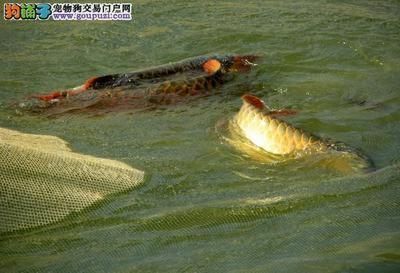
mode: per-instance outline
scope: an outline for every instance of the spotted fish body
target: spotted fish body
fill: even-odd
[[[339,142],[335,143],[331,141],[320,138],[301,129],[295,127],[275,116],[275,112],[269,110],[262,100],[257,97],[250,95],[243,95],[243,104],[240,110],[233,119],[233,122],[240,132],[243,137],[248,140],[254,145],[271,154],[283,156],[295,155],[296,157],[318,153],[332,153],[340,157],[340,160],[346,160],[345,164],[335,164],[343,169],[358,169],[369,170],[373,169],[373,164],[371,160],[359,151]]]
[[[169,93],[173,93],[183,95],[189,94],[194,95],[203,90],[210,90],[223,84],[227,80],[224,74],[218,71],[218,72],[214,73],[211,75],[202,75],[186,79],[171,81],[166,81],[152,89],[150,87],[150,93],[155,94]]]
[[[46,115],[54,115],[74,111],[116,111],[124,109],[145,109],[159,105],[172,104],[194,96],[201,96],[210,95],[212,90],[231,80],[233,72],[247,72],[254,64],[250,63],[258,57],[251,55],[225,55],[213,54],[186,59],[178,62],[128,73],[109,75],[91,78],[82,85],[68,90],[54,92],[44,95],[32,96],[36,99],[20,103],[20,108],[34,112],[42,113]]]
[[[251,62],[257,59],[258,57],[254,55],[243,55],[227,54],[225,55],[215,54],[206,55],[190,58],[177,62],[159,66],[130,73],[122,74],[118,74],[103,76],[94,79],[91,84],[91,88],[98,90],[105,88],[114,88],[120,86],[139,86],[145,83],[163,83],[168,77],[173,76],[179,73],[183,73],[200,71],[201,73],[203,70],[203,65],[206,61],[214,59],[221,63],[221,72],[226,73],[226,72],[247,71],[254,65]]]

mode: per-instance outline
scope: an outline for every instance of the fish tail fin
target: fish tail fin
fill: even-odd
[[[82,88],[85,90],[87,90],[93,87],[96,82],[97,81],[99,77],[92,77],[87,80],[86,81],[83,86]]]

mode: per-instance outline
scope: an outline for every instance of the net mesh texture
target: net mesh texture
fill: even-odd
[[[8,232],[40,226],[58,221],[74,212],[78,212],[87,207],[107,198],[107,196],[132,189],[142,183],[144,178],[144,172],[133,168],[125,163],[113,160],[94,157],[73,152],[68,147],[68,143],[58,137],[43,135],[26,134],[0,127],[0,232]]]

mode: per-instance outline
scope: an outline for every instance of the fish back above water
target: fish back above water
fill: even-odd
[[[212,94],[214,89],[226,82],[227,77],[219,72],[212,75],[201,75],[187,79],[180,79],[165,81],[159,84],[145,85],[132,89],[132,87],[126,86],[121,86],[110,89],[106,88],[98,90],[91,89],[72,96],[67,96],[61,99],[57,99],[48,101],[40,100],[35,100],[33,106],[30,111],[41,113],[50,116],[70,112],[93,112],[97,113],[106,112],[114,112],[124,110],[138,110],[151,108],[156,106],[172,104],[196,97],[204,96]],[[26,104],[25,108],[29,107]]]
[[[196,75],[206,72],[203,65],[210,60],[218,61],[221,64],[220,71],[224,73],[231,72],[245,72],[251,69],[254,65],[252,62],[256,60],[258,57],[254,55],[243,55],[227,54],[223,55],[219,54],[212,54],[210,55],[204,55],[186,59],[176,62],[145,69],[129,73],[117,74],[103,76],[92,79],[91,87],[94,89],[113,88],[120,86],[139,86],[147,83],[161,83],[168,80],[174,79],[178,75],[182,75],[187,78],[190,78],[192,72]]]
[[[213,89],[233,79],[232,74],[236,72],[246,72],[256,65],[252,63],[257,57],[253,55],[238,55],[230,54],[224,55],[214,54],[195,57],[172,63],[129,73],[116,74],[90,78],[80,86],[62,91],[55,91],[48,94],[31,96],[27,101],[19,103],[20,109],[51,115],[74,111],[90,111],[102,109],[108,111],[117,111],[123,109],[145,109],[152,106],[169,104],[181,101],[185,98],[196,96],[209,95]]]
[[[269,109],[262,100],[255,96],[246,94],[242,96],[243,104],[241,108],[232,121],[231,128],[253,145],[274,156],[279,156],[283,158],[293,157],[297,158],[308,155],[319,154],[328,154],[329,156],[322,159],[320,164],[330,166],[343,172],[350,172],[356,170],[369,170],[373,169],[373,164],[371,160],[360,151],[342,143],[320,138],[299,128],[297,128],[275,116],[276,112]]]
[[[268,152],[275,154],[282,155],[290,154],[301,151],[306,151],[311,150],[322,151],[327,149],[327,145],[318,138],[300,129],[294,127],[288,123],[269,114],[269,110],[265,105],[263,101],[256,97],[251,95],[245,95],[241,98],[243,99],[243,104],[238,114],[236,115],[235,120],[245,136],[247,138],[256,145]]]

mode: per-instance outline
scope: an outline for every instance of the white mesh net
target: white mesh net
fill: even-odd
[[[6,232],[29,228],[51,223],[61,219],[73,212],[77,212],[103,199],[108,195],[128,190],[142,183],[144,177],[144,173],[124,163],[112,160],[93,157],[72,152],[68,147],[66,142],[56,137],[50,136],[26,134],[11,130],[0,128],[0,232]]]

